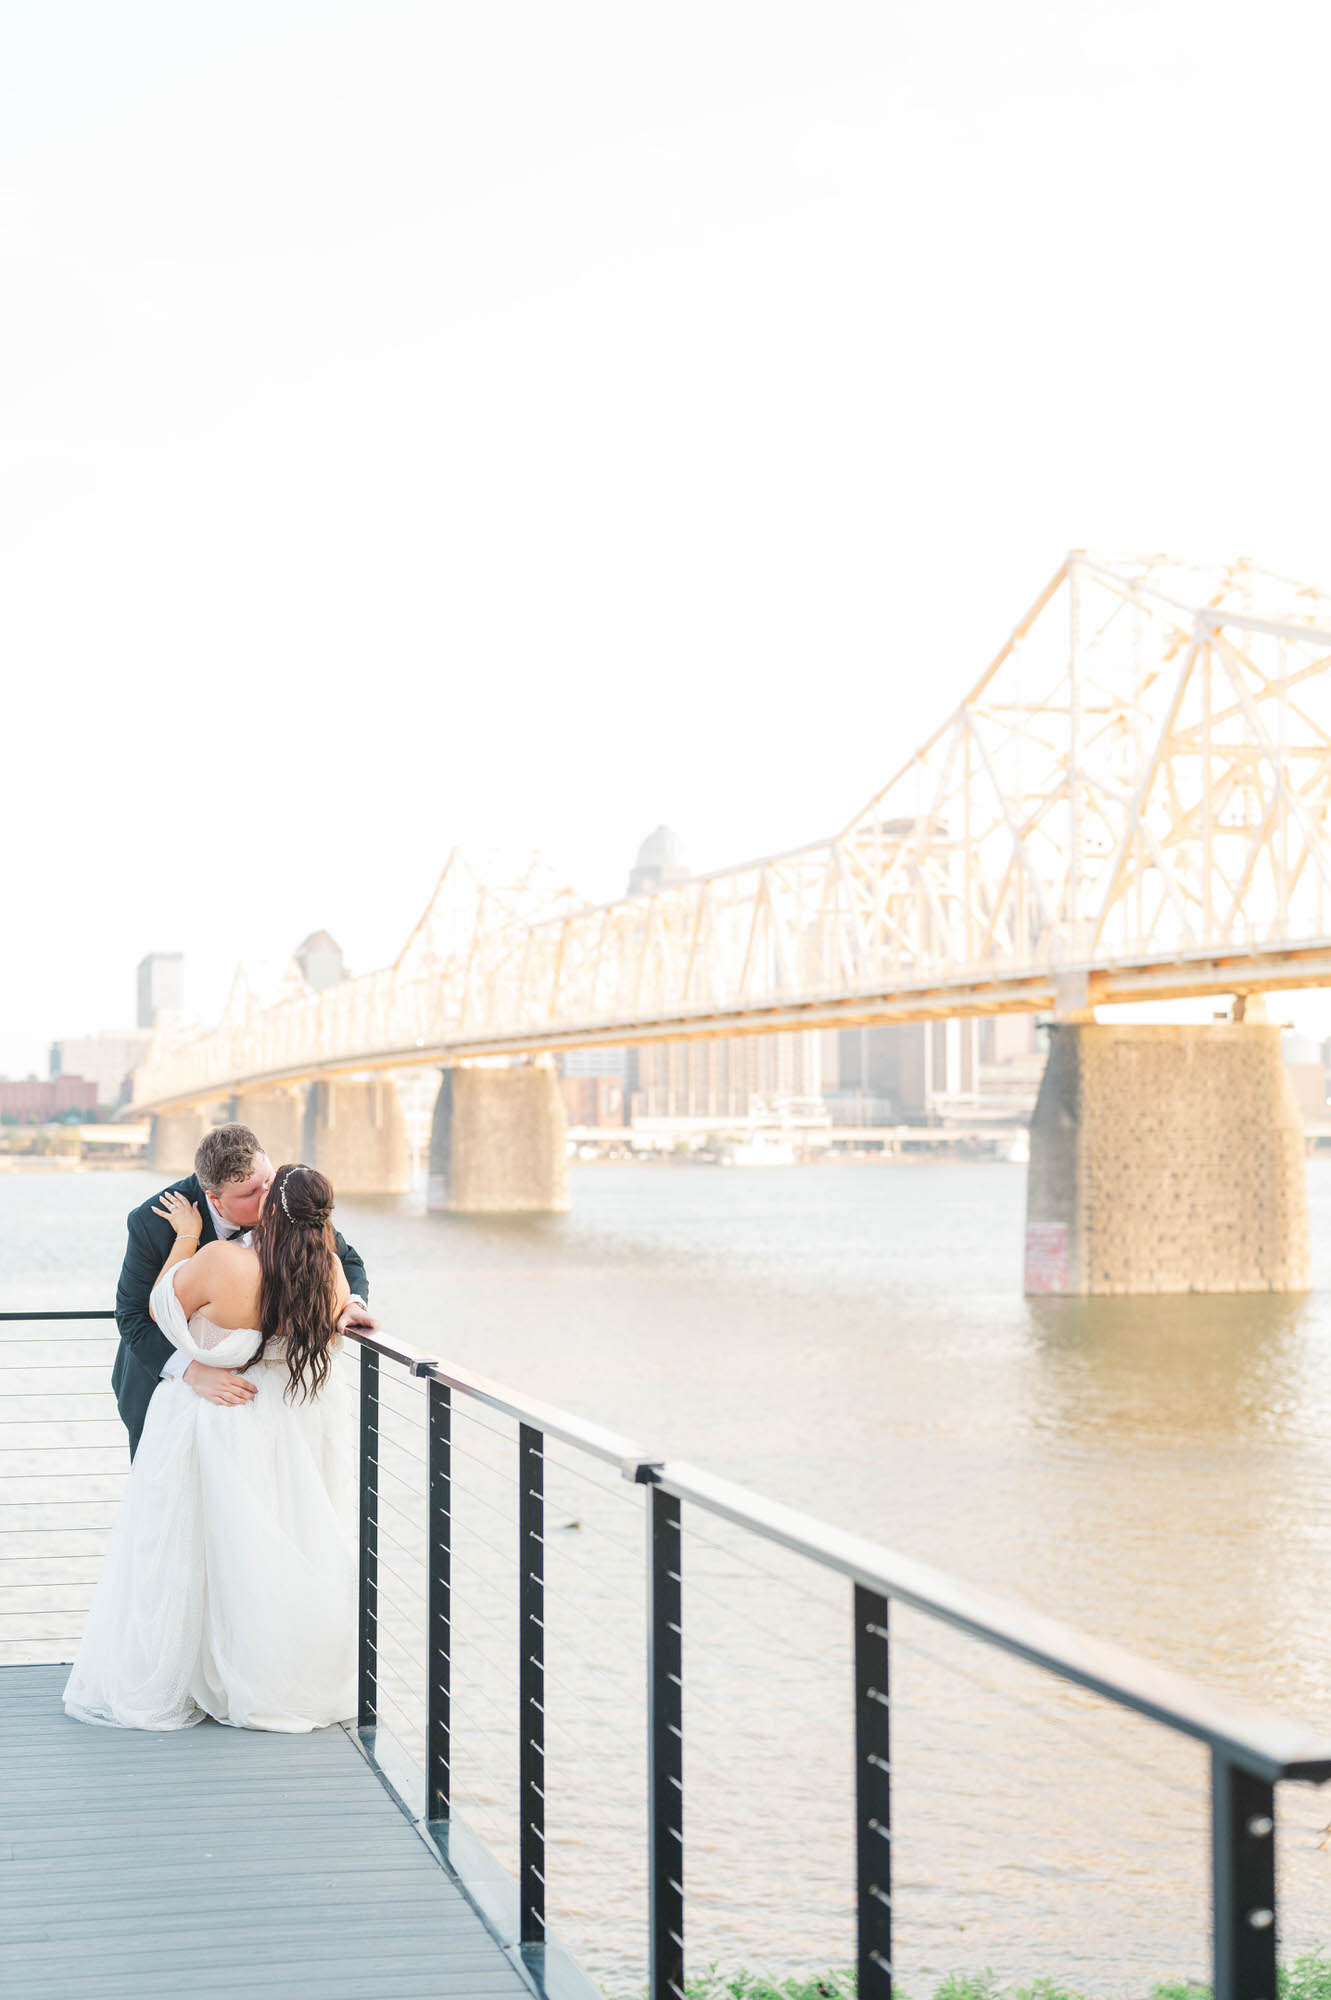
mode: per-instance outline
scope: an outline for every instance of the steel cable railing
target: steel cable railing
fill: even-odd
[[[470,1893],[533,1970],[579,1986],[546,1926],[581,1850],[561,1842],[559,1821],[584,1774],[585,1729],[597,1730],[645,1792],[646,1820],[631,1881],[645,1895],[651,2000],[682,2000],[689,1917],[686,1791],[725,1781],[729,1756],[752,1751],[776,1775],[770,1747],[727,1715],[734,1686],[706,1668],[727,1619],[740,1619],[756,1645],[792,1645],[794,1620],[771,1611],[785,1585],[829,1646],[808,1654],[818,1751],[839,1768],[845,1793],[845,1862],[859,2000],[891,2000],[901,1918],[911,1893],[908,1842],[923,1824],[909,1766],[916,1724],[963,1739],[974,1719],[955,1687],[979,1684],[1028,1728],[1068,1724],[1078,1757],[1121,1754],[1153,1788],[1149,1825],[1208,1801],[1214,2000],[1272,2000],[1276,1990],[1276,1785],[1331,1779],[1331,1744],[1288,1722],[1230,1701],[1112,1647],[687,1464],[655,1458],[631,1441],[380,1334],[359,1336],[359,1741],[397,1789],[417,1787],[402,1748],[421,1766],[418,1816]],[[87,1464],[108,1454],[43,1409],[17,1410],[0,1436],[0,1503],[10,1561],[43,1556],[22,1537],[51,1534],[78,1575],[24,1579],[71,1596],[58,1631],[25,1630],[25,1644],[62,1644],[76,1629],[124,1472]],[[1176,1757],[1141,1756],[1123,1732],[1134,1718],[1194,1747],[1210,1768],[1197,1785]],[[5,1322],[110,1318],[109,1314],[0,1315],[0,1368],[12,1365]],[[852,1703],[840,1752],[831,1689],[849,1684]],[[998,1768],[1004,1783],[1020,1783],[1025,1759],[1013,1743]],[[1052,1678],[1087,1708],[1030,1697]],[[58,1471],[40,1471],[42,1428],[63,1454]],[[630,1510],[643,1543],[637,1555],[615,1503]],[[813,1886],[810,1905],[831,1910],[834,1883]]]
[[[1179,1677],[863,1540],[835,1530],[691,1466],[655,1459],[631,1442],[412,1349],[370,1337],[363,1348],[410,1369],[425,1383],[431,1414],[427,1471],[433,1500],[427,1550],[433,1611],[445,1633],[451,1625],[453,1422],[455,1412],[477,1404],[517,1425],[520,1487],[516,1500],[519,1776],[517,1794],[519,1880],[514,1939],[531,1958],[547,1947],[546,1739],[558,1720],[555,1684],[547,1672],[547,1598],[557,1542],[546,1530],[552,1440],[645,1488],[647,1862],[651,2000],[679,2000],[684,1988],[686,1715],[685,1612],[692,1593],[713,1593],[715,1611],[736,1610],[729,1547],[717,1538],[719,1522],[769,1547],[768,1563],[755,1568],[754,1581],[772,1587],[771,1551],[799,1555],[849,1592],[848,1670],[853,1690],[852,1792],[855,1958],[860,2000],[887,2000],[893,1989],[893,1661],[915,1661],[937,1677],[954,1664],[893,1626],[929,1621],[1199,1745],[1210,1759],[1209,1788],[1191,1786],[1147,1760],[1142,1773],[1188,1804],[1210,1800],[1213,1958],[1216,2000],[1269,2000],[1275,1991],[1274,1787],[1281,1780],[1331,1778],[1331,1743],[1201,1690]],[[433,1749],[427,1819],[446,1834],[451,1804],[448,1644],[431,1652],[428,1733]],[[367,1370],[364,1491],[374,1491],[376,1375]],[[697,1575],[685,1564],[694,1526],[705,1516],[713,1525],[698,1529]],[[362,1728],[375,1725],[374,1688],[366,1681]],[[369,1591],[375,1558],[372,1532],[362,1547]],[[1103,1747],[1082,1733],[1080,1754]],[[1029,1725],[1034,1705],[1015,1703]]]
[[[0,1314],[0,1666],[73,1658],[128,1468],[123,1431],[108,1382],[116,1338],[113,1311],[39,1311]],[[106,1331],[71,1338],[68,1326],[77,1322],[111,1323]]]

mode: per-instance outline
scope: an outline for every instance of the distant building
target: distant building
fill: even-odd
[[[745,1119],[773,1100],[823,1100],[834,1125],[873,1126],[976,1116],[1023,1122],[1034,1104],[1044,1059],[1033,1015],[778,1032],[647,1044],[627,1051],[569,1051],[561,1061],[564,1077],[623,1075],[632,1117]],[[661,825],[643,843],[629,879],[629,895],[649,894],[688,880],[677,834]],[[877,831],[890,840],[917,829],[915,820],[887,821]]]
[[[566,1074],[560,1082],[568,1123],[573,1126],[592,1127],[622,1127],[625,1122],[625,1095],[622,1081],[615,1076],[599,1074],[572,1076]]]
[[[1003,1116],[1017,1122],[1028,1122],[1037,1098],[1047,1060],[1047,1047],[1035,1013],[993,1015],[978,1021],[978,1108],[989,1117]]]
[[[316,991],[322,991],[341,982],[347,977],[341,948],[326,930],[320,930],[309,935],[296,949],[294,957],[309,986]]]
[[[141,960],[137,969],[137,1027],[141,1030],[150,1030],[156,1026],[159,1016],[165,1013],[180,1014],[184,1004],[184,988],[183,953],[150,953]]]
[[[55,1041],[50,1048],[49,1068],[51,1080],[72,1076],[91,1080],[97,1087],[97,1104],[111,1109],[129,1101],[131,1073],[145,1058],[152,1036],[146,1031],[107,1031],[101,1033]]]
[[[637,1077],[630,1105],[634,1116],[745,1119],[758,1108],[755,1099],[769,1106],[776,1100],[813,1099],[821,1095],[821,1036],[815,1030],[651,1043],[636,1049]]]
[[[622,1060],[629,1108],[632,1116],[747,1119],[758,1100],[817,1098],[821,1092],[821,1036],[811,1031],[649,1043],[623,1052]],[[643,842],[629,878],[628,894],[641,895],[672,887],[690,879],[677,834],[661,825]],[[602,1074],[610,1073],[611,1050],[601,1053]]]
[[[0,1119],[21,1124],[41,1124],[72,1110],[95,1114],[97,1106],[97,1085],[94,1081],[74,1076],[63,1075],[45,1081],[34,1078],[18,1081],[0,1080]]]
[[[1044,1067],[1044,1053],[1033,1014],[845,1028],[828,1034],[824,1063],[824,1091],[834,1125],[873,1125],[934,1122],[952,1116],[1024,1123],[1030,1117]]]
[[[606,1048],[576,1048],[563,1051],[558,1058],[561,1075],[570,1078],[579,1078],[605,1076],[624,1080],[627,1074],[629,1050],[622,1047]]]
[[[945,1099],[973,1098],[976,1090],[978,1023],[972,1019],[849,1027],[836,1032],[834,1077],[830,1060],[825,1088],[834,1123],[873,1124],[926,1122],[938,1114]]]
[[[679,838],[670,828],[661,825],[641,845],[636,862],[629,876],[628,895],[633,896],[676,885],[688,879],[688,870],[682,859]]]

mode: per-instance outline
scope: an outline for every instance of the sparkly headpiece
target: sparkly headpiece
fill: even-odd
[[[279,1186],[279,1196],[284,1212],[289,1220],[293,1220],[286,1196],[286,1183],[294,1172],[311,1171],[301,1163],[290,1167]]]

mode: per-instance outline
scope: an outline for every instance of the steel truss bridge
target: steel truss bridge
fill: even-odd
[[[1098,1003],[1331,984],[1331,598],[1241,560],[1207,569],[1166,558],[1105,559],[1077,550],[1061,565],[973,687],[930,739],[837,835],[788,852],[591,907],[535,862],[516,879],[487,880],[457,852],[394,964],[315,994],[294,971],[276,1003],[259,1007],[240,978],[217,1028],[188,1040],[164,1030],[135,1078],[135,1111],[191,1106],[235,1091],[328,1076],[592,1046],[1029,1010],[1075,1016]]]

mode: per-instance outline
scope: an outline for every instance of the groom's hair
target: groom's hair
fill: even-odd
[[[263,1150],[260,1140],[252,1130],[240,1124],[225,1124],[212,1129],[205,1135],[194,1156],[195,1173],[204,1189],[216,1191],[228,1184],[247,1179],[254,1169],[255,1161]]]

